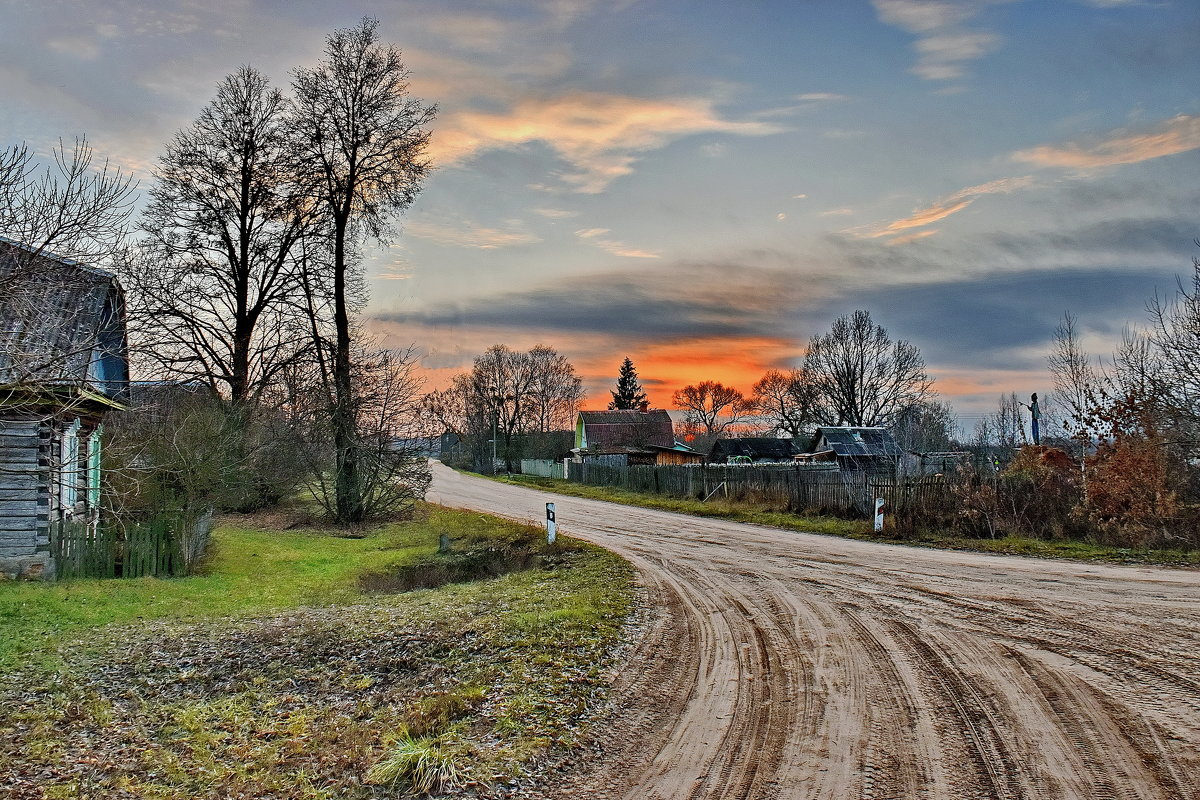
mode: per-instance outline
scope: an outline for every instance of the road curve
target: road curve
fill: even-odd
[[[653,610],[635,649],[617,677],[618,714],[609,724],[604,761],[556,790],[556,796],[642,800],[808,798],[830,800],[1044,798],[1048,800],[1200,800],[1200,571],[1108,566],[911,548],[818,536],[553,495],[464,476],[437,464],[430,500],[534,522],[544,519],[544,502],[555,501],[560,530],[616,551],[637,567]]]

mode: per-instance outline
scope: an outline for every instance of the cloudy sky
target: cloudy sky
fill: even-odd
[[[146,187],[165,140],[194,119],[224,75],[248,62],[286,88],[291,68],[319,60],[326,33],[370,15],[405,55],[414,94],[440,106],[431,153],[437,168],[392,242],[369,259],[372,327],[394,345],[417,344],[433,386],[494,342],[522,348],[545,342],[567,355],[584,374],[599,408],[624,356],[631,356],[656,405],[682,384],[712,377],[746,390],[767,368],[796,365],[807,338],[858,307],[922,349],[943,395],[966,415],[992,409],[1000,392],[1047,390],[1045,358],[1052,331],[1065,310],[1077,314],[1093,352],[1110,352],[1123,327],[1144,317],[1145,300],[1190,269],[1200,222],[1200,4],[1193,0],[740,0],[736,2],[653,0],[400,0],[377,2],[14,0],[0,29],[0,123],[5,145],[24,140],[44,152],[60,137],[87,134],[98,153],[134,172]]]

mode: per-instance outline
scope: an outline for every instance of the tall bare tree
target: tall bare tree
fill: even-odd
[[[532,376],[531,365],[522,353],[497,343],[475,359],[472,370],[467,379],[471,394],[470,408],[474,410],[483,409],[482,422],[491,425],[495,439],[503,438],[503,448],[496,443],[505,460],[506,469],[511,472],[515,466],[513,440],[520,433],[527,417],[530,399],[529,387]]]
[[[515,351],[505,345],[496,344],[474,359],[471,371],[454,377],[449,388],[425,395],[423,410],[443,428],[475,443],[477,468],[485,468],[492,450],[481,446],[495,434],[496,455],[503,455],[507,469],[513,471],[524,449],[519,440],[531,434],[547,434],[572,428],[575,412],[582,397],[582,382],[567,359],[549,346],[538,345],[526,352]]]
[[[352,383],[350,281],[354,249],[367,238],[382,239],[396,216],[411,205],[430,166],[425,154],[436,109],[409,95],[408,72],[397,49],[377,41],[378,20],[364,19],[356,28],[337,30],[327,38],[325,59],[314,68],[294,71],[294,105],[289,123],[294,135],[294,150],[315,206],[327,217],[332,241],[330,269],[335,338],[332,362],[333,402],[330,413],[336,459],[336,518],[348,524],[362,520],[365,513],[354,421],[355,389]]]
[[[820,394],[828,424],[869,427],[890,425],[902,410],[929,397],[932,390],[932,381],[926,372],[926,366],[917,346],[903,340],[893,341],[883,327],[874,323],[868,311],[858,310],[851,315],[839,317],[828,333],[817,335],[810,340],[804,367]]]
[[[315,235],[317,219],[294,178],[286,100],[259,72],[247,66],[226,77],[218,86],[216,96],[190,127],[175,134],[161,159],[141,226],[146,235],[141,257],[128,275],[140,336],[155,361],[172,377],[201,380],[239,407],[252,403],[303,345],[304,329],[295,323],[294,302],[300,291],[296,252],[301,237]]]
[[[524,355],[530,362],[528,415],[529,431],[541,433],[566,430],[573,427],[575,414],[583,397],[582,381],[567,358],[552,348],[544,345],[536,345]]]
[[[712,438],[718,438],[744,418],[751,411],[751,406],[740,391],[713,381],[703,381],[697,384],[685,386],[673,394],[674,407],[684,411],[684,426],[692,435]]]
[[[1105,381],[1103,375],[1092,363],[1081,342],[1077,318],[1070,313],[1066,313],[1054,332],[1054,345],[1048,360],[1053,382],[1053,392],[1050,403],[1058,418],[1064,437],[1076,440],[1084,448],[1093,436],[1088,429],[1087,420]],[[1130,338],[1130,345],[1135,346]]]
[[[798,438],[821,420],[819,392],[807,372],[801,369],[793,369],[786,373],[779,370],[770,370],[754,385],[750,402],[764,425],[791,438]]]

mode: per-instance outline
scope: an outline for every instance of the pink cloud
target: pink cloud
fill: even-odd
[[[1156,129],[1137,133],[1119,131],[1105,139],[1087,144],[1071,143],[1061,146],[1042,146],[1016,152],[1011,156],[1014,160],[1046,167],[1089,169],[1136,163],[1200,148],[1200,116],[1179,115],[1160,124]]]

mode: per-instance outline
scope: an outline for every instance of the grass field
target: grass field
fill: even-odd
[[[0,583],[0,779],[12,797],[190,798],[199,796],[317,798],[372,797],[380,784],[404,790],[511,781],[539,758],[574,743],[601,698],[632,595],[632,571],[605,551],[566,539],[549,548],[539,530],[475,514],[427,508],[419,521],[390,525],[361,538],[341,538],[322,531],[271,531],[227,522],[216,528],[212,553],[202,575],[183,579],[81,580],[54,584]],[[461,580],[436,588],[402,591],[417,575],[422,581]],[[437,552],[443,534],[453,542],[449,553]]]
[[[1030,537],[1008,536],[992,539],[964,538],[945,531],[925,530],[899,538],[888,535],[887,529],[881,534],[875,534],[869,521],[828,516],[811,516],[763,509],[752,504],[716,498],[706,502],[696,499],[679,499],[609,487],[590,486],[563,480],[522,475],[494,476],[496,480],[562,494],[701,516],[864,540],[895,542],[918,546],[1090,561],[1157,564],[1176,566],[1200,566],[1200,551],[1161,549],[1132,549],[1078,541],[1047,541]]]

